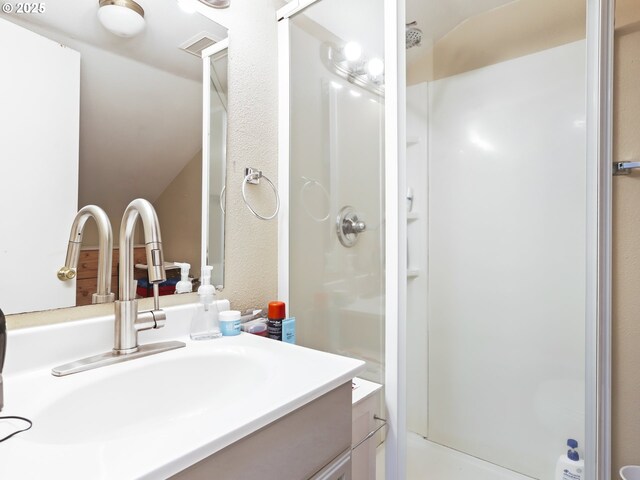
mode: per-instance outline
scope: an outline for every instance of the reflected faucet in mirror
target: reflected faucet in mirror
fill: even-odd
[[[171,350],[186,346],[183,342],[173,341],[142,345],[138,345],[138,331],[162,328],[166,320],[166,315],[159,305],[159,283],[166,280],[159,222],[155,211],[151,203],[143,199],[135,199],[127,206],[121,222],[119,240],[119,298],[115,303],[115,324],[114,347],[112,351],[63,365],[52,370],[53,376],[63,376]],[[135,289],[133,248],[135,229],[138,219],[142,221],[144,240],[146,251],[149,282],[153,284],[154,306],[152,311],[139,312]]]
[[[113,236],[111,224],[107,215],[100,207],[93,205],[87,205],[78,211],[72,224],[66,257],[65,264],[57,273],[58,277],[62,282],[76,278],[84,227],[89,218],[93,218],[97,224],[99,240],[99,252],[97,278],[97,292],[92,294],[92,303],[96,304],[113,302],[115,295],[111,291]]]

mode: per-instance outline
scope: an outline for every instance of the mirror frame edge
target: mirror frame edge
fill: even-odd
[[[202,196],[201,239],[201,268],[208,264],[209,234],[209,205],[210,183],[210,129],[211,125],[210,116],[210,111],[211,91],[209,86],[209,82],[211,71],[210,58],[214,55],[226,49],[228,50],[229,44],[229,36],[204,49],[201,53],[203,68],[203,93],[202,156]]]

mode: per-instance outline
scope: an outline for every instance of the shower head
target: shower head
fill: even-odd
[[[423,34],[422,30],[417,27],[417,22],[416,21],[406,24],[406,50],[416,46],[420,46],[421,44]]]

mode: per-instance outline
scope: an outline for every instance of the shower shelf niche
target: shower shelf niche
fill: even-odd
[[[419,219],[420,216],[418,212],[408,212],[407,215],[407,221],[410,222]]]

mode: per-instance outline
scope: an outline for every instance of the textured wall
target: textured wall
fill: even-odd
[[[613,183],[614,207],[613,243],[613,432],[612,458],[613,468],[612,478],[617,478],[617,472],[621,466],[629,464],[640,464],[640,362],[640,258],[640,212],[640,175],[636,173],[623,177],[614,177]],[[616,31],[614,79],[614,161],[638,160],[640,156],[640,92],[638,80],[640,76],[640,23],[636,22]],[[635,11],[640,14],[640,4]]]

